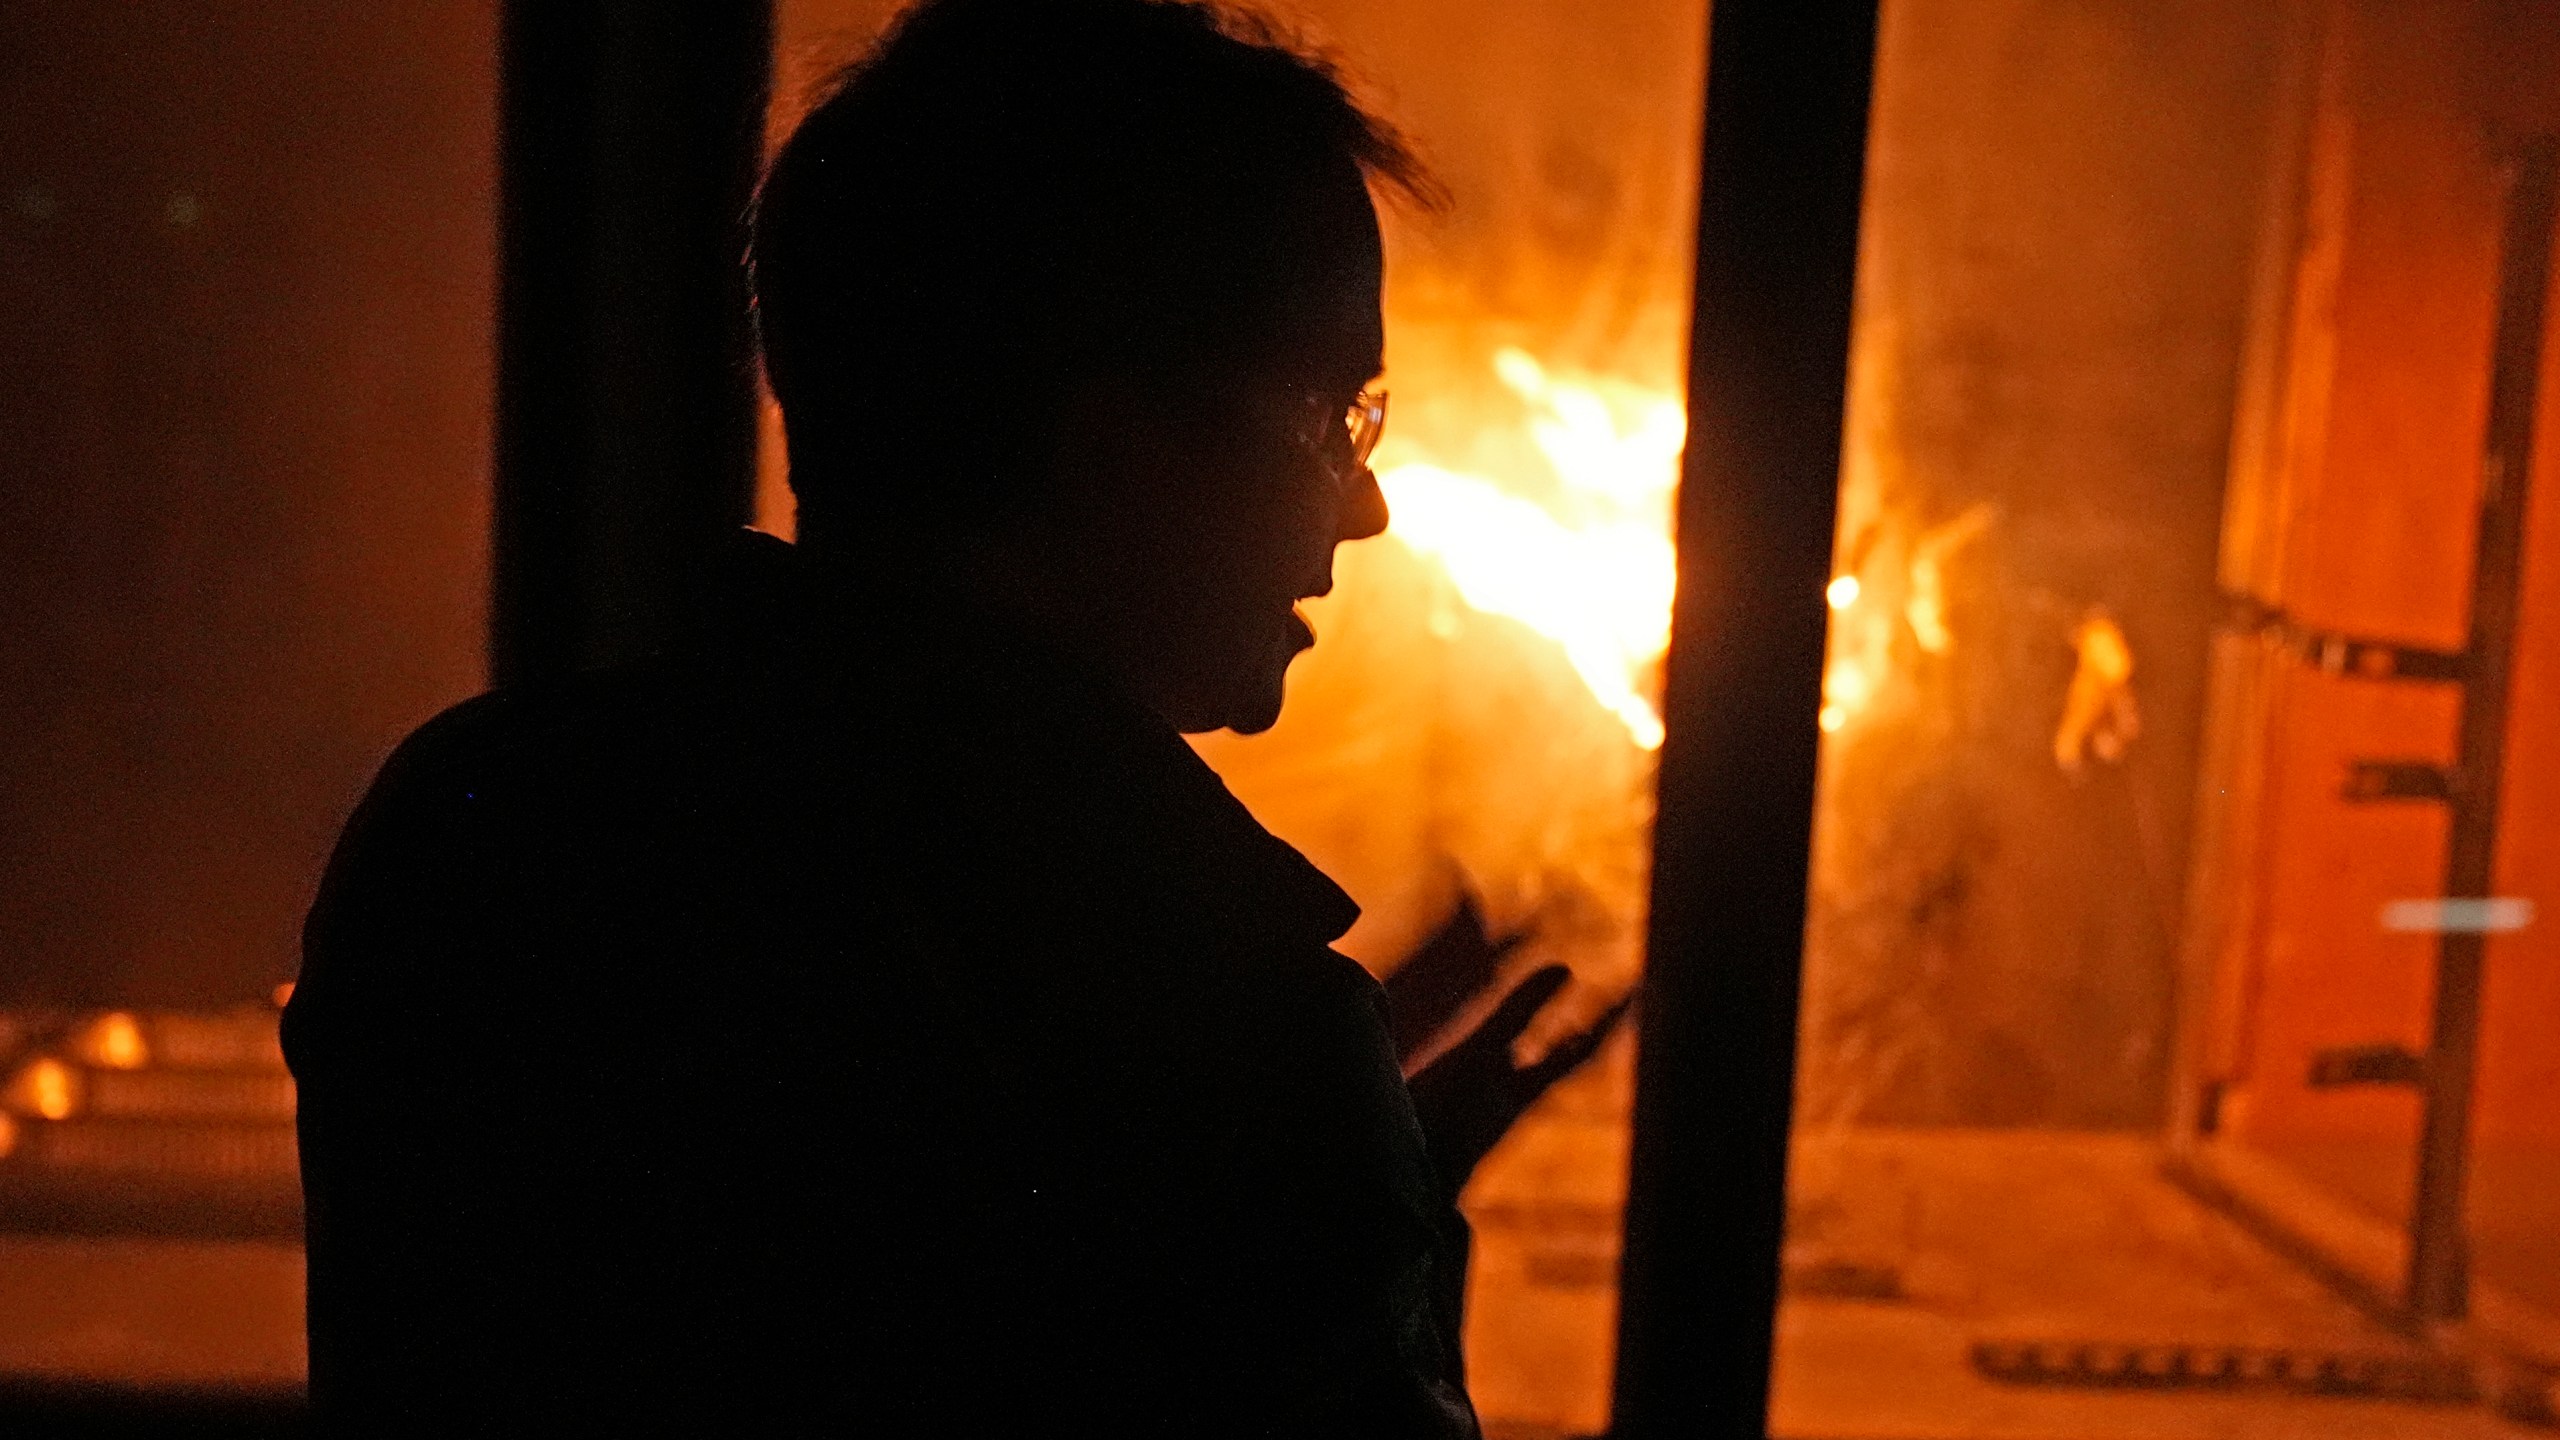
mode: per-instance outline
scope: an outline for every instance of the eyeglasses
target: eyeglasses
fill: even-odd
[[[1356,470],[1367,465],[1382,436],[1387,414],[1388,393],[1383,389],[1363,390],[1346,409],[1344,420],[1351,442],[1351,469]]]
[[[1376,449],[1385,424],[1388,396],[1383,389],[1363,390],[1341,411],[1332,411],[1331,406],[1311,395],[1307,407],[1308,413],[1299,436],[1300,443],[1329,463],[1338,482],[1349,480],[1365,466]]]

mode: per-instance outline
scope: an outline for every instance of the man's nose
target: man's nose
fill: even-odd
[[[1389,525],[1390,512],[1374,471],[1368,465],[1360,465],[1355,474],[1342,481],[1343,499],[1336,543],[1367,539],[1383,533]]]

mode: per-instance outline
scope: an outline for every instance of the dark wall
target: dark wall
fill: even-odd
[[[301,0],[16,0],[0,9],[0,632],[0,1002],[209,1003],[260,995],[292,973],[300,916],[335,831],[375,765],[406,729],[481,684],[493,225],[494,3],[341,6]]]

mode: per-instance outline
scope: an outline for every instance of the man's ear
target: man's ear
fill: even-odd
[[[1069,511],[1092,505],[1162,504],[1187,483],[1194,483],[1184,439],[1186,428],[1197,422],[1164,382],[1145,382],[1122,372],[1103,369],[1078,373],[1059,384],[1051,409],[1053,446],[1050,457],[1058,498]]]

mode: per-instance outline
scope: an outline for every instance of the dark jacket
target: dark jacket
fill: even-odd
[[[735,608],[708,642],[648,665],[470,701],[426,725],[393,755],[347,829],[312,913],[284,1039],[300,1087],[314,1407],[348,1433],[610,1427],[613,1432],[1472,1436],[1456,1347],[1465,1230],[1427,1157],[1368,975],[1329,947],[1356,915],[1348,897],[1252,819],[1169,728],[1053,657],[943,603],[821,585],[776,541],[743,558]]]

